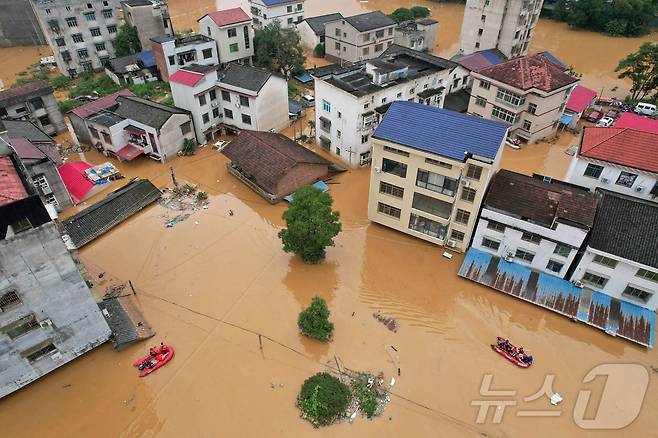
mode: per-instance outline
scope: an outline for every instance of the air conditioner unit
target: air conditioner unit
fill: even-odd
[[[456,241],[451,239],[449,239],[448,241],[447,239],[446,246],[453,248],[456,247]]]
[[[235,106],[237,108],[241,108],[241,104],[240,103],[236,103]]]
[[[513,260],[513,255],[512,253],[508,253],[503,257],[505,261],[510,262]]]
[[[465,179],[461,179],[460,182],[462,186],[466,188],[470,187],[470,181]]]
[[[39,322],[39,323],[42,328],[46,328],[47,327],[52,326],[52,322],[50,319],[46,319]]]
[[[578,288],[583,288],[584,286],[584,285],[581,281],[577,280],[575,281],[573,281],[574,286],[576,286]]]
[[[601,177],[601,182],[605,184],[609,183],[609,179],[604,177],[602,179]]]
[[[381,171],[381,169],[380,168],[375,166],[374,168],[373,166],[373,168],[375,172],[376,173],[380,173]]]
[[[219,106],[219,102],[215,100],[216,101],[211,101],[211,105],[212,107],[216,107]]]
[[[635,189],[636,192],[641,192],[645,190],[645,187],[643,186],[637,186]]]

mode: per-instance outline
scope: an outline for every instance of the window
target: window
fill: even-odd
[[[234,53],[239,51],[239,48],[238,43],[233,43],[229,45],[229,49],[230,53]]]
[[[532,124],[530,121],[526,120],[524,120],[523,123],[523,129],[526,131],[530,132],[530,131]]]
[[[102,11],[102,13],[103,17],[107,19],[112,18],[113,14],[113,11],[110,9],[106,9]],[[104,6],[107,6],[107,2],[104,2]]]
[[[382,171],[388,173],[396,175],[405,178],[407,170],[407,165],[396,161],[385,158],[383,158],[382,163]]]
[[[339,110],[337,113],[338,120],[339,119],[343,118],[342,117],[342,114]]]
[[[486,106],[487,101],[485,98],[478,96],[477,95],[475,102],[475,104],[479,106],[484,107]]]
[[[380,38],[384,36],[384,30],[379,30],[375,32],[375,34],[376,38]]]
[[[290,5],[288,6],[287,7],[287,12],[290,13],[292,12],[292,6]]]
[[[93,37],[100,37],[101,35],[101,33],[100,28],[92,28],[94,29],[90,29],[90,32]]]
[[[85,59],[88,58],[88,53],[87,49],[79,49],[81,50],[77,50],[78,57],[81,59]]]
[[[399,198],[403,198],[404,190],[402,187],[400,187],[381,181],[380,184],[379,192],[381,193],[390,195]]]
[[[181,132],[184,136],[185,135],[191,132],[191,121],[188,121],[180,125]]]
[[[211,90],[209,93],[210,100],[214,101],[215,100],[217,99],[217,95],[216,90]]]
[[[212,57],[212,49],[210,48],[208,49],[206,49],[202,50],[202,53],[203,59],[208,59]]]
[[[87,3],[87,8],[89,9],[93,9],[93,7],[91,3]]]
[[[369,47],[365,47],[364,49],[363,47],[363,55],[367,56],[368,54],[369,56],[369,49],[370,49]]]
[[[420,193],[414,193],[412,203],[412,208],[426,212],[444,219],[449,219],[452,212],[452,204]]]
[[[341,138],[342,134],[340,130],[337,130],[337,137],[340,138]]]
[[[95,21],[96,19],[95,13],[93,12],[86,12],[82,14],[85,17],[86,21]]]
[[[237,29],[235,28],[230,28],[232,29],[228,29],[227,33],[229,38],[233,38],[237,36]]]
[[[322,102],[323,110],[326,112],[331,112],[331,105],[328,101],[324,100]]]
[[[564,265],[563,263],[550,259],[546,266],[547,270],[552,272],[559,273],[562,269]]]
[[[340,156],[341,154],[341,149],[338,147],[336,147],[335,150],[336,155]]]
[[[410,95],[413,95],[415,92],[415,88],[411,88],[409,91]]]
[[[481,87],[479,88],[488,89],[486,90],[490,89],[491,83],[487,81],[483,80],[480,80],[479,86]]]
[[[0,309],[3,313],[9,309],[22,304],[22,303],[16,291],[14,290],[10,290],[3,293],[0,297]]]
[[[389,28],[388,31],[388,35],[390,35],[388,36],[393,35],[393,28]]]
[[[410,220],[408,228],[414,231],[420,232],[420,233],[443,240],[445,238],[447,231],[447,226],[441,224],[437,222],[418,215],[412,213],[410,216]]]
[[[82,34],[78,33],[76,34],[74,34],[71,36],[73,41],[76,43],[80,43],[84,42],[84,40]]]
[[[168,56],[168,61],[170,66],[176,65],[175,64],[175,56]]]
[[[416,181],[416,186],[424,188],[431,191],[444,194],[450,196],[454,196],[456,192],[458,183],[457,180],[432,172],[422,169],[418,169]]]
[[[108,26],[107,27],[108,33],[112,34],[117,32],[117,26],[115,25],[110,25]]]
[[[58,47],[64,47],[66,44],[64,38],[57,38],[55,41]]]
[[[98,52],[106,50],[105,43],[95,43],[95,48],[97,52]]]
[[[586,168],[583,175],[589,177],[598,179],[600,176],[604,168],[601,166],[589,163]]]
[[[619,176],[616,182],[616,186],[617,185],[623,186],[628,188],[632,187],[638,175],[628,172],[622,171]]]
[[[614,259],[600,255],[595,255],[593,259],[593,262],[610,268],[615,269],[618,263],[618,261]]]
[[[50,187],[46,178],[43,174],[38,174],[40,175],[35,175],[32,179],[33,184],[37,187],[41,189],[42,191],[46,191],[51,188]]]
[[[470,212],[461,209],[457,209],[455,220],[458,224],[459,223],[467,225],[470,218]]]
[[[476,50],[478,48],[480,48],[480,42],[476,42],[475,45]]]
[[[606,283],[607,283],[608,279],[602,276],[592,273],[588,271],[583,276],[581,279],[582,282],[587,283],[596,287],[600,287],[601,288],[605,287]]]
[[[248,26],[244,26],[243,29],[244,40],[245,44],[245,48],[248,49],[250,48],[250,41],[249,30]]]
[[[340,37],[341,35],[341,30],[340,28],[336,28],[335,31],[335,36]]]
[[[386,103],[387,99],[388,98],[384,97],[381,99],[381,103],[383,104]]]
[[[35,362],[44,357],[48,354],[52,352],[57,350],[51,341],[46,341],[45,346],[43,343],[36,346],[22,353],[23,356],[31,362]]]
[[[54,207],[58,207],[60,205],[59,204],[53,193],[50,193],[44,196],[46,205],[47,204],[50,204],[54,206]]]
[[[526,261],[530,263],[532,262],[534,258],[534,254],[525,250],[521,249],[517,249],[515,254],[515,258],[517,258],[521,260]]]
[[[201,94],[203,95],[198,96],[199,105],[203,106],[207,104],[207,100],[205,94]]]
[[[289,24],[293,24],[294,20],[291,16],[290,18],[287,19],[287,23]]]
[[[219,109],[220,108],[214,108],[212,111],[212,117],[214,118],[218,118],[220,116]]]
[[[451,238],[456,240],[459,241],[463,241],[465,236],[465,233],[456,230],[452,230],[451,233]]]
[[[202,116],[202,120],[204,124],[205,124],[209,123],[210,119],[210,118],[208,113],[204,113]]]
[[[628,285],[622,293],[622,296],[628,297],[639,300],[645,303],[649,301],[653,294],[647,291],[630,285]]]
[[[636,273],[635,275],[640,278],[646,279],[653,282],[658,282],[658,272],[656,272],[640,268]]]
[[[536,114],[537,106],[537,105],[533,103],[529,103],[528,107],[528,111],[529,113],[534,115]]]
[[[541,236],[540,236],[536,234],[527,232],[523,232],[522,235],[521,239],[528,242],[539,245],[541,241]]]
[[[69,17],[65,19],[66,23],[69,28],[77,27],[77,18],[73,17]]]
[[[370,108],[369,107],[369,104],[367,103],[365,104],[364,104],[363,108],[366,109]]]
[[[248,107],[250,106],[250,102],[248,97],[240,95],[239,97],[240,105],[243,106]]]
[[[384,151],[388,152],[402,156],[407,157],[409,157],[409,153],[399,149],[387,146],[384,146],[383,149]]]
[[[379,52],[383,50],[383,44],[381,43],[377,44],[376,43],[374,50],[375,52]]]
[[[243,123],[249,125],[251,125],[251,117],[248,115],[242,114],[241,117]]]
[[[467,170],[466,177],[470,179],[476,180],[480,180],[482,172],[482,167],[476,165],[470,164],[469,164],[467,168]]]
[[[496,106],[493,106],[492,113],[492,117],[502,120],[508,123],[512,124],[516,123],[517,118],[516,114],[512,112]]]
[[[478,34],[480,37],[483,33],[483,30],[484,29],[480,28],[478,30]]]
[[[571,247],[568,246],[563,244],[558,243],[556,245],[553,253],[559,256],[566,257],[570,255],[571,251]]]
[[[72,60],[72,58],[69,51],[62,51],[61,54],[62,58],[64,62],[68,62]]]
[[[40,327],[40,325],[33,314],[23,317],[13,322],[7,326],[3,328],[4,333],[8,335],[12,340],[30,331]]]
[[[484,21],[486,20],[486,15],[481,15],[481,20]]]
[[[230,93],[227,91],[223,90],[221,91],[222,99],[223,100],[229,102],[231,101],[230,97]]]
[[[362,135],[361,138],[361,144],[364,144],[368,142],[369,136],[369,135],[365,134],[367,135]]]
[[[476,191],[475,189],[467,188],[463,187],[465,188],[462,188],[461,199],[468,202],[474,202],[475,197],[476,195]]]
[[[51,12],[51,10],[49,9],[45,9],[46,16],[47,14],[48,16]]]
[[[487,237],[483,237],[481,244],[482,246],[493,250],[496,251],[498,250],[500,246],[500,242],[496,240],[491,239]]]
[[[296,5],[296,10],[298,11],[302,10],[303,6],[303,5],[304,4],[300,3]]]
[[[401,214],[401,209],[397,208],[391,206],[380,202],[379,204],[378,202],[378,212],[399,219]]]

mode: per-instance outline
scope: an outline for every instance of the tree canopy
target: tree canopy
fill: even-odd
[[[303,335],[326,342],[331,339],[334,326],[328,319],[330,312],[324,299],[318,296],[313,296],[310,306],[302,310],[298,317],[298,325]]]
[[[333,200],[329,194],[313,186],[306,185],[296,191],[287,209],[283,214],[283,218],[288,226],[278,233],[283,243],[284,252],[292,252],[300,255],[306,263],[317,263],[325,258],[325,247],[334,245],[333,239],[341,230],[341,225],[339,221],[340,213],[332,210]]]
[[[630,54],[625,58],[620,61],[618,67],[614,70],[619,73],[618,78],[629,78],[633,83],[631,90],[631,100],[640,100],[644,98],[652,92],[654,93],[653,98],[654,102],[658,97],[658,43],[645,42],[638,51]]]
[[[616,0],[612,1],[602,0],[558,0],[552,13],[552,18],[566,22],[571,26],[583,28],[605,33],[615,36],[639,36],[649,33],[658,3],[654,0]]]
[[[428,8],[420,6],[415,6],[411,8],[398,8],[389,15],[396,23],[400,23],[406,21],[414,20],[418,18],[424,18],[429,16],[431,12]]]
[[[325,372],[316,374],[305,381],[302,386],[297,399],[297,404],[303,412],[305,418],[312,422],[315,427],[323,426],[330,424],[338,418],[346,409],[351,396],[349,388],[335,377]]]
[[[125,56],[137,53],[141,51],[141,46],[137,32],[137,28],[126,24],[121,26],[116,38],[113,43],[115,50],[115,55],[118,57]]]
[[[279,21],[274,21],[255,33],[254,39],[254,57],[255,65],[261,67],[284,74],[288,78],[295,74],[303,73],[305,59],[301,45],[301,40],[298,32],[294,29],[282,29]]]

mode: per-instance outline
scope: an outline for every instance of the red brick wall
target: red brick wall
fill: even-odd
[[[156,64],[160,74],[162,80],[169,83],[169,78],[167,66],[168,64],[161,45],[153,41],[152,47],[151,47],[154,53],[155,61],[156,59]]]
[[[277,184],[277,193],[274,194],[279,198],[282,198],[287,195],[292,193],[305,184],[312,184],[328,175],[328,165],[324,164],[305,164],[299,164],[289,171],[285,176],[281,178]]]

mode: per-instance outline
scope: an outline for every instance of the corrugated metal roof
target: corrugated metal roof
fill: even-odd
[[[172,74],[169,78],[170,82],[178,83],[184,85],[192,87],[194,86],[204,78],[204,74],[181,69]]]
[[[577,85],[572,91],[567,102],[566,108],[572,111],[577,113],[581,113],[593,102],[597,95],[596,91],[590,89],[580,85]]]
[[[392,104],[373,135],[373,137],[461,161],[465,159],[468,154],[476,155],[492,159],[496,156],[507,134],[509,125],[477,117],[416,103],[399,101]]]
[[[142,62],[145,68],[151,68],[156,66],[156,62],[155,58],[154,53],[153,51],[143,51],[137,54],[137,55]]]
[[[18,174],[10,157],[8,156],[0,156],[0,205],[4,205],[27,198],[28,194]]]

